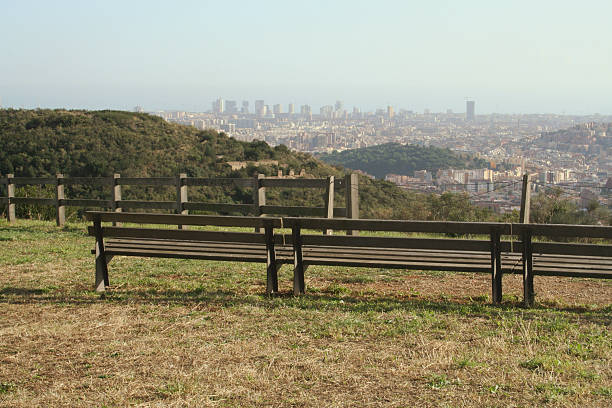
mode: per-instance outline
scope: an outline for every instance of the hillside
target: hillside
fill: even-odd
[[[349,169],[360,170],[381,179],[387,174],[391,173],[408,175],[412,176],[416,170],[426,170],[434,174],[440,169],[455,168],[482,168],[488,165],[484,160],[456,153],[448,149],[433,147],[424,147],[413,145],[403,145],[396,142],[329,154],[320,155],[320,159],[327,163],[341,165]]]
[[[136,113],[117,111],[15,110],[0,110],[0,174],[12,173],[17,176],[38,177],[62,173],[68,176],[90,177],[105,176],[120,172],[123,176],[142,177],[168,176],[184,172],[191,177],[249,177],[259,173],[276,176],[278,169],[299,171],[304,169],[308,177],[344,176],[347,172],[344,168],[327,164],[308,154],[291,151],[284,146],[271,147],[264,142],[241,142],[213,130],[200,130],[190,127],[168,123],[158,117]],[[363,218],[438,219],[448,217],[449,210],[441,208],[436,197],[404,191],[391,183],[360,176],[360,213]],[[322,191],[294,189],[267,189],[267,200],[269,205],[290,205],[323,206]],[[253,202],[250,190],[209,187],[189,192],[191,199],[208,202],[245,203]],[[482,220],[491,215],[471,205],[466,195],[447,195],[445,205],[460,208],[451,218],[458,220]],[[131,188],[132,197],[123,199],[173,199],[175,192],[161,189]],[[93,187],[70,187],[66,194],[75,198],[105,198],[109,193]],[[239,170],[232,170],[227,161],[257,161],[266,159],[278,160],[278,165],[258,167],[251,165]],[[21,195],[40,196],[45,192],[21,188]],[[336,194],[336,206],[343,206],[343,194]]]

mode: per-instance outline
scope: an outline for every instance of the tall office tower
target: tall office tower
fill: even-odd
[[[280,104],[277,104],[273,105],[273,113],[276,114],[280,114],[282,113],[282,109]]]
[[[310,105],[301,105],[300,110],[300,114],[303,115],[308,115],[312,113],[312,109]]]
[[[247,101],[242,101],[242,105],[241,112],[243,114],[248,114],[249,112],[249,102]]]
[[[469,101],[466,101],[466,120],[469,121],[474,121],[475,119],[475,101],[471,100],[467,100]]]
[[[262,116],[265,115],[264,108],[265,110],[265,104],[264,100],[256,100],[255,103],[255,112],[258,116]]]
[[[392,106],[388,105],[390,106],[387,106],[387,116],[389,119],[393,119],[394,115],[394,111]]]
[[[343,108],[343,102],[339,100],[337,100],[335,104],[334,109],[336,111],[341,111]]]
[[[288,106],[288,114],[293,115],[295,112],[295,107],[293,103],[290,103]]]
[[[213,113],[223,113],[225,109],[225,101],[221,98],[219,98],[213,102],[212,105],[212,109]]]
[[[237,102],[234,100],[229,100],[225,102],[225,112],[230,114],[234,114],[238,112],[237,109]]]
[[[327,106],[322,106],[320,109],[320,114],[322,118],[332,118],[332,115],[334,111],[334,107],[330,105],[325,105]]]

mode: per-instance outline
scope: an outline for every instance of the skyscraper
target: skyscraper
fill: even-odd
[[[295,105],[293,103],[289,103],[288,108],[288,112],[291,116],[292,115],[295,113]]]
[[[242,106],[241,113],[246,114],[250,113],[249,112],[249,102],[247,101],[242,101]]]
[[[255,103],[255,113],[260,116],[266,115],[264,110],[265,108],[265,104],[264,100],[256,100]]]
[[[466,120],[469,121],[474,121],[475,119],[475,101],[471,100],[467,100],[469,101],[466,101]]]

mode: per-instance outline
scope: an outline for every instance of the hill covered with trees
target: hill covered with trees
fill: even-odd
[[[363,171],[376,177],[382,179],[389,173],[409,175],[413,176],[415,171],[424,169],[434,174],[440,169],[457,168],[480,168],[487,167],[488,163],[484,160],[467,155],[459,154],[447,149],[432,147],[423,147],[415,145],[403,145],[396,142],[363,148],[343,151],[319,156],[324,162],[341,165],[347,168]]]
[[[293,152],[284,146],[271,147],[260,141],[249,143],[238,141],[214,130],[202,130],[166,122],[160,118],[145,114],[117,111],[17,110],[0,110],[0,174],[12,173],[17,176],[40,177],[62,173],[66,176],[81,177],[109,176],[115,173],[135,177],[151,177],[172,176],[182,172],[191,177],[251,177],[258,173],[275,176],[279,169],[299,171],[304,169],[308,177],[344,176],[347,172],[344,168],[327,164],[306,153]],[[473,206],[466,195],[446,194],[442,198],[404,191],[391,183],[360,176],[360,214],[365,218],[426,219],[483,220],[491,218],[491,214]],[[267,189],[268,205],[323,206],[321,191],[300,189]],[[209,202],[250,203],[253,197],[250,191],[237,187],[232,189],[212,187],[189,192],[191,198]],[[176,192],[160,189],[134,187],[123,194],[138,193],[138,199],[171,199]],[[69,186],[68,195],[72,197],[107,198],[108,192],[85,186],[81,188]],[[259,166],[252,165],[233,171],[228,161],[259,161],[268,159],[277,161],[279,165]],[[23,186],[21,195],[40,196],[41,191],[27,190]],[[343,206],[343,194],[336,194],[337,206]]]

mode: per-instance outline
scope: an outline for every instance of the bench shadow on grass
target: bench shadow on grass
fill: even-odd
[[[6,287],[0,290],[0,303],[24,304],[71,305],[84,305],[100,303],[125,304],[193,305],[198,304],[220,307],[251,306],[272,310],[289,307],[306,310],[327,310],[357,313],[401,311],[430,312],[457,314],[467,317],[495,318],[501,314],[520,314],[525,320],[546,314],[564,312],[569,314],[568,318],[606,325],[612,324],[612,305],[603,306],[594,309],[577,306],[552,306],[539,304],[532,308],[523,308],[521,302],[506,302],[496,306],[486,302],[469,300],[463,302],[441,299],[414,298],[414,299],[385,296],[362,298],[347,296],[340,296],[319,292],[298,296],[285,292],[269,296],[262,292],[255,294],[231,290],[210,290],[199,288],[192,290],[178,290],[174,289],[160,290],[134,290],[118,288],[109,290],[103,294],[98,294],[84,287],[66,291],[12,287]]]

